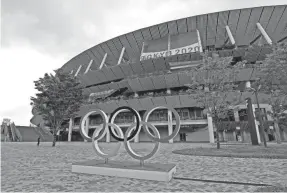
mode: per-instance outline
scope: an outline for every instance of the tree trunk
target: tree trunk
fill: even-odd
[[[216,133],[217,145],[217,149],[220,149],[220,144],[219,133],[219,129],[218,118],[216,110],[215,111],[215,118],[214,122],[216,127]]]
[[[57,136],[56,133],[57,135],[56,128],[53,133],[53,140],[52,147],[55,147],[56,143]]]
[[[217,144],[217,149],[220,149],[220,144],[219,135],[218,128],[216,132]]]
[[[280,129],[278,124],[278,120],[276,117],[274,120],[274,127],[276,138],[277,143],[280,144],[281,144],[281,138]]]
[[[219,132],[219,124],[217,123],[215,123],[216,127],[216,136],[217,142],[216,140],[217,145],[217,149],[220,149],[220,145]]]

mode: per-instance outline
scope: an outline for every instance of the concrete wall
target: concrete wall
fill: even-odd
[[[207,126],[194,131],[190,130],[192,129],[185,128],[181,128],[177,136],[175,136],[174,141],[175,142],[179,142],[180,140],[180,133],[185,133],[187,134],[186,139],[187,142],[209,142],[209,137],[208,128]],[[168,130],[167,126],[157,126],[158,129],[162,138],[168,136]],[[139,142],[149,142],[153,141],[149,139],[143,130],[142,130],[140,134]]]
[[[195,131],[191,131],[187,129],[181,129],[181,131],[179,131],[187,134],[186,139],[187,142],[209,142],[209,138],[208,127],[206,126],[207,127],[200,128]]]
[[[160,134],[161,138],[168,136],[168,130],[167,126],[157,126],[157,128]],[[139,136],[139,142],[152,142],[152,140],[148,138],[148,137],[145,133],[143,129],[142,129]]]
[[[225,132],[225,139],[223,140],[228,141],[236,141],[235,135],[233,131],[229,131]]]

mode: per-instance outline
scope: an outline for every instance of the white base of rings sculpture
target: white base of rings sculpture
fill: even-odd
[[[91,174],[111,176],[120,177],[142,179],[146,180],[163,181],[167,182],[171,180],[176,171],[176,164],[148,163],[144,162],[156,154],[159,149],[161,142],[167,142],[172,139],[178,134],[180,127],[180,118],[176,110],[167,106],[160,106],[152,108],[145,113],[142,121],[138,112],[134,109],[128,106],[124,106],[116,109],[111,115],[109,119],[103,111],[99,109],[90,110],[86,115],[81,118],[80,131],[83,138],[89,141],[92,141],[92,145],[97,155],[104,159],[100,160],[95,159],[72,164],[72,172],[77,173]],[[171,135],[161,138],[159,132],[155,126],[147,122],[150,115],[153,111],[161,108],[166,108],[174,114],[176,123],[175,128]],[[153,149],[148,155],[139,155],[132,150],[130,143],[138,135],[143,127],[145,133],[155,144]],[[135,122],[128,128],[124,134],[120,127],[114,123],[115,118],[120,112],[129,111],[135,116]],[[85,125],[86,119],[92,114],[100,114],[103,119],[102,127],[96,129],[91,137],[89,137],[85,129]],[[114,139],[118,141],[116,148],[108,153],[104,153],[99,146],[98,141],[108,134],[110,134]],[[117,155],[117,154],[123,144],[128,154],[133,158],[140,161],[139,162],[125,161],[113,161],[109,159]],[[150,128],[153,132],[153,135],[150,131]]]

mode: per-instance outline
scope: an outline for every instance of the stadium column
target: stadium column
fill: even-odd
[[[273,121],[273,118],[269,115],[271,114],[267,113],[268,112],[272,112],[272,107],[273,106],[269,105],[265,108],[267,116],[267,120],[269,121]],[[278,137],[279,139],[280,137],[279,133],[276,132],[278,131],[276,131],[274,126],[269,126],[269,129],[274,131],[276,141]],[[268,135],[267,134],[266,139],[268,139]],[[280,139],[278,140],[283,140],[281,139]],[[266,133],[265,131],[264,133]],[[279,131],[280,133],[280,130]]]
[[[210,143],[214,143],[214,135],[213,122],[212,118],[208,113],[207,117],[208,125],[209,139]]]
[[[287,135],[286,131],[282,131],[283,137],[282,141],[287,141]]]
[[[255,127],[258,141],[259,145],[261,142],[261,137],[259,131],[259,123],[255,118],[254,122],[255,120]],[[255,105],[252,104],[252,108],[254,117],[256,117],[255,114]],[[265,132],[264,133],[265,135]]]
[[[235,122],[239,123],[240,120],[239,117],[238,109],[234,109],[234,116]],[[242,136],[244,134],[240,131],[240,130],[240,126],[236,126],[236,131],[232,131],[234,132],[233,133],[235,141],[236,139],[236,132],[237,130],[238,132],[239,130]]]
[[[68,140],[70,143],[72,135],[73,122],[73,118],[70,118],[69,125],[68,136]]]
[[[140,132],[138,132],[138,133],[134,138],[134,142],[137,143],[139,142],[139,138]],[[136,117],[134,115],[134,122],[136,122]]]
[[[106,142],[109,143],[110,141],[110,133],[109,129],[107,129],[106,138]],[[109,120],[110,116],[111,115],[107,115],[108,119],[106,120]]]
[[[167,94],[171,94],[171,91],[168,87],[167,92]]]
[[[85,130],[88,135],[89,132],[89,117],[87,117],[85,124]],[[85,142],[87,142],[86,138],[84,141]]]
[[[171,110],[168,110],[168,135],[171,135],[173,131],[173,127],[172,120],[173,122],[172,118],[172,114]],[[173,139],[171,139],[170,138],[169,143],[173,143]]]

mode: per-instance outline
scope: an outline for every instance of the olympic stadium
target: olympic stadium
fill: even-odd
[[[216,55],[220,57],[232,57],[234,63],[245,60],[249,63],[255,63],[264,60],[267,54],[271,52],[271,44],[286,41],[287,37],[287,5],[279,5],[230,10],[194,16],[166,22],[127,33],[101,43],[80,53],[62,66],[63,70],[79,78],[84,87],[83,91],[87,98],[87,104],[82,106],[76,118],[68,120],[63,125],[63,140],[74,141],[83,141],[80,131],[80,119],[91,109],[102,109],[108,116],[120,106],[128,106],[133,108],[142,116],[150,109],[156,106],[169,106],[175,109],[180,116],[181,127],[177,136],[168,142],[214,142],[214,134],[215,128],[212,122],[212,118],[205,115],[202,108],[195,101],[190,98],[185,85],[189,83],[194,75],[191,70],[201,64],[202,60],[201,52],[208,52],[211,56]],[[171,134],[175,126],[175,121],[172,117],[171,109],[158,109],[151,113],[148,121],[155,126],[163,137]],[[256,79],[256,71],[252,69],[244,69],[239,74],[238,83],[243,90],[240,94],[243,99],[251,98],[253,105],[251,105],[252,111],[256,110],[256,102],[254,94],[244,90],[245,86]],[[220,132],[219,138],[223,141],[251,141],[248,127],[241,127],[235,126]],[[114,122],[124,130],[128,128],[134,121],[134,116],[130,111],[119,113]],[[250,117],[242,112],[249,111],[244,101],[239,110],[234,111],[226,120],[233,122],[247,122]],[[103,121],[100,115],[94,114],[88,117],[85,127],[90,137],[96,128],[100,127]],[[266,95],[259,93],[260,111],[265,113],[264,119],[272,121],[271,117],[266,112],[271,108],[265,101]],[[44,123],[40,115],[33,111],[31,123],[38,126]],[[134,142],[147,142],[151,141],[142,130],[135,138]],[[273,129],[271,125],[269,130],[265,134],[272,141]],[[108,134],[102,141],[111,142],[116,140]],[[281,131],[283,136],[287,139],[285,131]],[[254,120],[257,128],[259,122]]]

